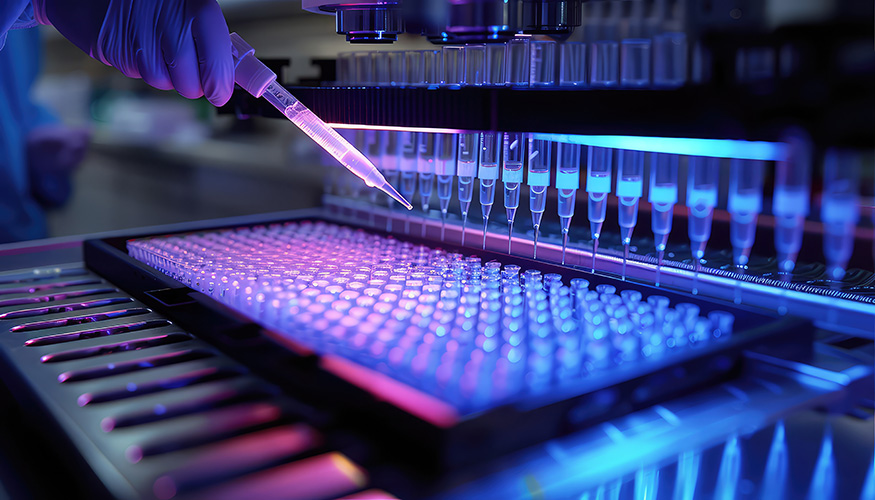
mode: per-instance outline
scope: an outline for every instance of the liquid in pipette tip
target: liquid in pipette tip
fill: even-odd
[[[627,262],[629,254],[629,243],[624,242],[624,251],[622,269],[622,275],[621,277],[622,281],[626,281],[626,270]]]
[[[512,249],[511,250],[512,241],[513,219],[509,219],[508,222],[508,247],[507,252],[510,256]]]

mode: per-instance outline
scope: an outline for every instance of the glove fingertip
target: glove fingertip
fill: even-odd
[[[221,71],[221,76],[217,76],[215,73],[209,76],[204,83],[204,93],[210,103],[217,107],[225,105],[231,98],[233,91],[234,82],[232,73],[227,71]]]

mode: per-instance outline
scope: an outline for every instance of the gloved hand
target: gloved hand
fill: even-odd
[[[68,127],[54,124],[36,127],[28,133],[26,152],[31,191],[32,196],[43,206],[51,208],[63,205],[71,194],[71,173],[83,161],[90,139],[90,132],[86,129]]]
[[[193,99],[205,95],[212,104],[219,106],[229,101],[234,85],[234,72],[228,28],[216,0],[33,0],[35,17],[42,24],[51,24],[64,36],[92,57],[104,63],[115,67],[128,77],[140,78],[153,87],[165,90],[175,88],[182,96]]]

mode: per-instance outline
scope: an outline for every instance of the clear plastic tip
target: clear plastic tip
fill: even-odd
[[[412,205],[390,184],[384,180],[383,184],[375,187],[379,189],[398,202],[404,206],[409,210],[412,210]]]

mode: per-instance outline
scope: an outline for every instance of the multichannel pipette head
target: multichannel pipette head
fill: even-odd
[[[374,165],[364,155],[295,98],[283,87],[277,83],[275,74],[254,56],[255,50],[237,34],[231,33],[232,53],[235,64],[235,82],[255,97],[263,97],[267,100],[312,139],[354,174],[364,180],[369,186],[378,188],[410,210],[413,206],[399,194],[383,177]]]

